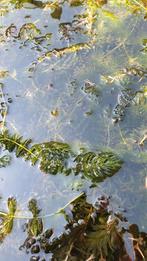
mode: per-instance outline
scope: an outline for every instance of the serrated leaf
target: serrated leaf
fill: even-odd
[[[29,220],[27,225],[27,229],[29,236],[35,236],[35,237],[42,233],[43,229],[43,224],[42,219],[38,217],[39,214],[41,210],[39,209],[37,205],[37,201],[35,199],[31,199],[28,204],[28,210],[32,212],[33,218]]]
[[[0,212],[0,221],[1,219],[0,226],[0,241],[4,241],[3,240],[9,233],[11,233],[13,227],[14,217],[15,219],[15,214],[17,206],[17,204],[15,198],[8,198],[8,203],[7,201],[8,209],[8,213],[4,212]]]
[[[75,161],[77,164],[77,171],[83,173],[83,175],[95,182],[101,181],[107,177],[109,176],[109,177],[113,175],[120,169],[123,162],[115,154],[111,152],[102,152],[97,154],[94,152],[89,152],[82,154],[78,155],[75,159]]]
[[[55,175],[61,173],[68,175],[72,172],[76,174],[81,173],[88,178],[93,182],[99,182],[113,175],[121,168],[122,162],[117,155],[112,152],[99,152],[101,153],[90,152],[82,153],[77,156],[73,153],[69,145],[68,144],[55,141],[45,142],[38,144],[36,144],[31,147],[31,139],[25,140],[20,136],[15,134],[11,135],[6,131],[0,135],[0,143],[4,148],[11,152],[14,151],[17,157],[22,157],[26,160],[29,160],[34,166],[38,161],[41,172],[48,173]],[[76,167],[68,167],[68,160],[71,160]]]

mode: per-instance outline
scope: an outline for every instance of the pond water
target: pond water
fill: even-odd
[[[82,150],[91,151],[111,151],[117,154],[123,162],[122,167],[115,175],[93,185],[91,180],[72,173],[68,176],[61,173],[54,175],[42,173],[37,165],[33,166],[21,158],[17,158],[14,152],[10,154],[12,159],[10,164],[4,168],[0,168],[0,190],[1,202],[0,211],[7,211],[7,201],[8,197],[14,197],[17,202],[18,218],[14,219],[13,229],[2,241],[0,248],[0,261],[7,261],[44,260],[40,259],[31,259],[31,254],[19,249],[27,237],[27,233],[24,229],[24,223],[32,216],[27,207],[30,199],[35,198],[42,211],[43,221],[44,229],[53,228],[55,238],[62,234],[67,221],[63,215],[49,215],[56,212],[85,191],[89,203],[94,204],[97,198],[102,196],[110,197],[110,208],[116,213],[124,214],[127,220],[127,224],[137,224],[140,231],[147,232],[147,186],[146,182],[147,168],[147,144],[146,140],[147,130],[147,42],[147,8],[146,1],[83,1],[44,1],[30,0],[20,1],[0,0],[0,44],[1,134],[6,127],[10,134],[17,133],[26,139],[31,137],[33,144],[51,141],[60,142],[69,144],[75,154],[79,154]],[[120,105],[120,97],[127,99],[122,94],[125,89],[131,88],[134,95],[132,101],[121,107],[123,111],[113,118],[113,114]],[[39,255],[46,260],[64,260],[60,257],[52,258],[51,252],[47,254],[43,252]],[[72,259],[68,256],[65,260],[89,260],[82,258]],[[108,256],[105,260],[119,260]],[[1,152],[3,156],[5,152],[2,148]],[[141,254],[138,260],[143,260]],[[101,259],[88,259],[92,260],[103,260]],[[0,228],[2,234],[2,224]]]

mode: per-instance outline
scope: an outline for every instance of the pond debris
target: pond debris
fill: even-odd
[[[17,38],[18,34],[17,28],[15,24],[14,26],[13,22],[10,26],[8,26],[5,32],[6,37],[10,37]]]
[[[55,117],[58,117],[59,115],[59,110],[57,109],[55,109],[51,111],[51,115]]]
[[[27,24],[23,24],[19,31],[18,36],[19,39],[23,40],[27,41],[25,40],[29,40],[33,39],[41,34],[41,31],[37,28],[35,24],[31,23],[25,23]]]
[[[55,141],[51,141],[38,144],[31,145],[31,139],[24,140],[23,137],[17,134],[10,135],[7,129],[4,132],[0,134],[0,141],[1,147],[11,152],[15,152],[16,157],[22,157],[26,160],[31,162],[33,166],[39,161],[39,167],[41,171],[47,174],[49,173],[53,175],[60,173],[67,175],[71,173],[77,174],[82,173],[83,177],[88,178],[93,182],[99,182],[110,176],[114,175],[120,169],[123,162],[115,153],[111,152],[90,152],[82,153],[78,155],[74,154],[70,146],[66,143],[59,142]],[[68,163],[69,159],[71,162],[70,167]]]
[[[18,41],[20,44],[20,48],[24,47],[27,44],[31,43],[34,45],[30,48],[35,49],[40,52],[41,50],[45,48],[45,51],[48,45],[49,47],[52,34],[53,33],[48,32],[44,34],[42,34],[41,30],[37,27],[35,23],[27,23],[23,24],[19,29],[15,24],[12,23],[5,31],[5,36],[7,41],[11,41],[12,40],[14,42]]]
[[[94,36],[94,32],[90,31],[92,32],[90,34],[88,27],[89,27],[88,14],[88,13],[86,14],[75,14],[72,21],[70,22],[63,22],[59,24],[59,30],[58,30],[61,35],[61,41],[62,39],[66,40],[71,41],[75,39],[78,33],[80,36],[81,34],[85,35],[89,35],[89,34]]]
[[[144,143],[147,139],[147,133],[145,133],[145,134],[141,140],[140,139],[139,145],[142,146],[144,145]]]
[[[85,80],[84,86],[82,87],[82,91],[83,90],[85,94],[87,94],[90,99],[95,99],[97,100],[100,95],[100,92],[96,84],[88,80]]]

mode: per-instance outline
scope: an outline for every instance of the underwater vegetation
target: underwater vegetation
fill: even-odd
[[[0,241],[3,241],[6,236],[10,233],[11,233],[13,226],[14,216],[16,211],[17,205],[16,200],[13,198],[8,198],[7,203],[8,212],[5,212],[1,211],[0,214]]]
[[[113,110],[112,114],[112,118],[114,122],[117,122],[124,119],[126,108],[128,107],[132,104],[137,100],[136,98],[142,91],[142,95],[144,96],[144,92],[141,86],[146,83],[147,71],[144,70],[140,68],[134,67],[130,68],[126,68],[124,71],[124,77],[122,71],[122,75],[119,76],[120,78],[119,82],[120,84],[123,88],[118,96],[118,102],[114,109]],[[139,99],[138,102],[139,104]]]
[[[105,178],[113,175],[120,169],[123,162],[119,158],[119,157],[112,152],[101,152],[97,153],[93,152],[82,153],[76,156],[72,151],[69,145],[65,143],[57,142],[53,141],[37,144],[30,146],[31,142],[31,139],[23,140],[23,138],[16,134],[12,135],[11,136],[7,130],[0,134],[0,141],[1,147],[10,152],[15,152],[16,157],[22,157],[26,160],[31,162],[32,165],[35,165],[39,160],[39,167],[41,171],[47,174],[49,173],[54,175],[58,173],[63,173],[68,175],[72,172],[76,173],[74,174],[82,173],[84,177],[86,177],[90,179],[94,182],[102,181]],[[68,167],[68,161],[69,159],[73,160],[73,167]]]
[[[146,250],[147,244],[147,237],[146,233],[139,231],[137,224],[132,224],[128,225],[127,220],[123,215],[112,211],[109,206],[111,199],[103,196],[97,199],[94,205],[87,202],[85,194],[83,193],[69,204],[73,207],[66,213],[67,207],[59,212],[64,216],[67,222],[65,226],[65,231],[58,237],[54,237],[54,230],[51,228],[44,230],[42,218],[40,214],[40,210],[37,206],[37,202],[35,199],[31,199],[28,204],[28,209],[32,212],[33,218],[26,223],[26,229],[27,237],[24,242],[20,247],[20,251],[26,251],[27,254],[31,254],[30,260],[40,260],[40,254],[46,254],[52,253],[51,260],[91,260],[97,259],[100,260],[133,260],[130,258],[134,257],[134,260],[141,260],[146,258],[147,254]]]
[[[147,37],[146,33],[147,13],[147,0],[141,0],[26,0],[0,0],[0,162],[0,197],[1,201],[0,214],[0,261],[6,261],[36,261],[142,261],[147,260],[146,205],[147,173],[147,127]],[[10,253],[6,253],[10,247]]]

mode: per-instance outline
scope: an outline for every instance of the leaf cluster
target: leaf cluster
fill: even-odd
[[[127,229],[121,225],[127,220],[120,214],[116,214],[109,210],[109,203],[110,199],[105,197],[98,198],[94,205],[87,202],[85,193],[71,203],[71,209],[70,213],[66,214],[67,223],[64,232],[58,237],[54,237],[53,230],[49,229],[45,232],[42,231],[42,233],[38,235],[37,240],[40,250],[46,253],[52,253],[52,257],[51,260],[63,260],[76,261],[81,260],[81,261],[93,259],[91,260],[106,260],[110,261],[117,260],[124,260],[125,257],[127,260],[131,260],[132,256],[130,256],[130,253],[140,260],[144,260],[141,258],[146,256],[145,248],[147,243],[146,240],[146,233],[141,233],[137,225],[133,224]],[[137,238],[133,245],[129,239],[129,243],[124,237],[125,233],[129,233],[130,237]],[[29,237],[28,237],[23,245],[23,248],[27,248]],[[129,244],[131,250],[128,254],[127,250],[129,250],[125,247]]]
[[[39,214],[41,210],[39,209],[37,205],[37,201],[35,199],[31,199],[28,204],[28,210],[32,212],[33,218],[28,221],[27,227],[27,231],[29,236],[34,236],[36,237],[42,233],[43,229],[43,224],[42,219],[38,217]]]
[[[11,233],[13,227],[14,217],[15,219],[15,214],[17,206],[17,204],[15,198],[11,197],[13,198],[8,198],[7,204],[8,210],[8,212],[5,212],[1,211],[0,214],[0,241],[2,242],[5,237],[10,233]]]
[[[54,141],[46,142],[38,144],[31,145],[31,139],[24,140],[23,137],[16,134],[10,135],[7,130],[0,134],[0,143],[2,147],[10,152],[14,151],[17,157],[22,157],[26,160],[29,160],[34,166],[38,161],[41,172],[42,171],[45,173],[49,173],[54,175],[58,173],[63,173],[67,175],[71,173],[71,172],[77,174],[81,173],[85,177],[91,179],[92,182],[98,182],[103,180],[107,177],[109,177],[113,175],[121,168],[122,162],[117,155],[112,152],[102,152],[98,153],[94,152],[90,152],[82,153],[76,156],[73,154],[72,150],[68,144]],[[72,162],[72,166],[69,167],[68,161]]]
[[[22,136],[16,134],[12,135],[9,134],[7,130],[6,131],[0,134],[0,143],[4,148],[10,152],[15,152],[16,157],[22,157],[26,160],[29,160],[34,166],[39,160],[41,172],[42,171],[46,173],[56,174],[64,171],[64,168],[66,164],[66,159],[69,158],[70,152],[70,148],[68,144],[57,142],[52,141],[44,143],[38,144],[36,144],[31,147],[31,139],[28,139],[24,140]]]
[[[77,163],[76,167],[76,171],[78,172],[82,172],[84,175],[86,177],[90,179],[94,182],[99,182],[103,180],[107,177],[111,177],[113,175],[120,169],[123,162],[115,154],[111,152],[101,152],[97,154],[94,152],[89,152],[82,154],[78,155],[75,159],[76,164]]]

